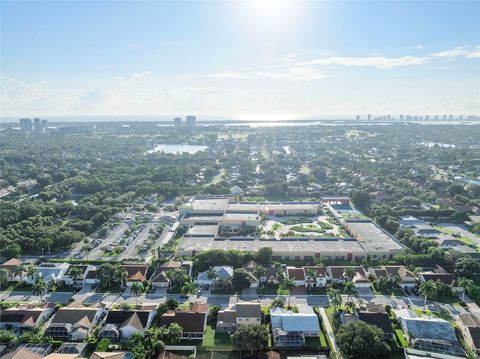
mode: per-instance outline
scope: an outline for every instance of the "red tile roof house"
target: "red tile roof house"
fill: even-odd
[[[208,304],[204,303],[192,303],[189,311],[172,311],[164,313],[160,319],[160,326],[167,326],[172,323],[177,323],[183,330],[182,339],[188,339],[203,340],[207,322],[208,310]]]
[[[126,285],[129,288],[133,283],[138,282],[142,283],[146,280],[146,276],[148,267],[147,265],[122,265],[119,267],[127,272]]]
[[[324,267],[316,266],[305,266],[303,268],[305,276],[305,284],[306,288],[311,287],[315,287],[319,288],[324,287],[326,286],[327,276],[326,271]],[[310,271],[314,271],[316,274],[315,278],[310,278],[308,274],[309,274]]]
[[[14,333],[19,335],[25,332],[31,331],[36,326],[44,322],[55,310],[55,306],[52,302],[41,307],[37,307],[30,305],[21,305],[17,307],[5,309],[0,312],[0,329],[12,330]]]
[[[328,278],[334,283],[343,283],[347,281],[347,277],[345,275],[345,270],[349,266],[328,266],[327,269]],[[356,272],[356,274],[352,280],[356,288],[368,288],[371,284],[366,271],[362,266],[353,266]]]
[[[457,280],[455,274],[450,273],[441,267],[437,265],[434,269],[430,271],[426,271],[418,273],[418,277],[421,283],[425,282],[429,280],[436,281],[440,281],[452,287],[452,289],[456,290],[461,289],[458,287]]]
[[[400,284],[399,282],[400,287],[405,289],[408,288],[414,288],[417,284],[417,278],[414,273],[407,268],[403,266],[383,266],[380,268],[372,268],[368,271],[373,277],[378,278],[386,278],[390,279],[396,276],[400,277]]]
[[[21,275],[22,276],[15,274],[15,270],[23,264],[24,263],[20,260],[15,258],[12,258],[0,265],[0,269],[4,269],[8,271],[9,275],[8,277],[9,281],[14,281],[19,282],[24,280],[25,278],[25,274]]]

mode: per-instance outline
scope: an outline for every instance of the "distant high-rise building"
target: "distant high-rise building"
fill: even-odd
[[[425,120],[429,120],[430,116],[428,115],[426,115],[425,118]]]
[[[391,119],[391,115],[387,115],[387,120],[390,121]]]
[[[449,120],[453,120],[453,115],[449,115]]]
[[[32,121],[32,120],[28,118],[22,118],[24,119],[20,119],[20,124],[21,130],[26,131],[32,131],[32,126],[33,128]]]
[[[416,121],[418,120],[418,115],[414,115],[413,120]]]
[[[400,121],[403,121],[404,120],[404,116],[402,113],[399,117]]]
[[[360,115],[356,115],[356,120],[360,120]]]
[[[196,125],[196,116],[186,116],[186,127],[190,129],[195,129]]]
[[[174,125],[175,128],[180,128],[182,125],[182,118],[180,117],[176,117],[173,119]]]
[[[371,119],[371,114],[368,114],[367,118],[369,122]]]
[[[48,130],[48,120],[46,119],[42,119],[41,122],[41,128],[42,132],[44,132]]]
[[[443,116],[443,120],[446,120],[447,119],[447,115],[445,113]]]
[[[34,131],[38,133],[39,132],[41,132],[41,122],[40,118],[35,118],[33,119],[34,127]]]
[[[439,116],[437,115],[435,115],[434,119],[437,120],[439,119]]]
[[[459,120],[463,120],[463,115],[460,115],[459,118]]]

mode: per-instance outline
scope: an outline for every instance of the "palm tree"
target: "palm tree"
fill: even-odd
[[[282,287],[288,291],[288,306],[290,309],[291,292],[292,294],[293,289],[296,285],[295,281],[289,278],[284,278],[281,284]]]
[[[393,275],[395,276],[390,277],[390,281],[393,287],[398,288],[400,285],[401,281],[401,277],[398,275]]]
[[[36,276],[36,267],[32,264],[30,264],[26,269],[26,271],[27,277],[32,279],[32,281],[34,281]]]
[[[77,280],[82,277],[83,273],[82,269],[80,267],[76,266],[69,271],[70,273],[70,275],[74,284],[75,286],[77,281]]]
[[[328,297],[330,302],[334,307],[335,311],[337,311],[339,307],[340,307],[342,303],[342,299],[339,291],[335,289],[329,289],[327,292]]]
[[[347,281],[344,286],[344,293],[348,294],[347,295],[347,303],[351,302],[350,301],[350,297],[356,293],[356,290],[353,282],[349,281]]]
[[[135,296],[135,301],[137,306],[138,295],[139,296],[143,291],[143,287],[139,282],[135,282],[130,286],[130,290],[131,294]]]
[[[9,280],[9,276],[10,272],[8,270],[4,269],[0,269],[0,291],[3,284],[7,284]]]
[[[23,278],[23,276],[26,272],[26,268],[23,264],[16,267],[13,272],[14,276],[18,278]]]
[[[40,302],[43,302],[43,294],[45,294],[47,290],[47,286],[44,280],[40,278],[38,278],[32,287],[32,294],[40,297]]]
[[[263,266],[259,265],[257,265],[254,270],[253,272],[256,277],[260,283],[261,285],[261,278],[265,276],[266,276],[266,270]]]
[[[316,270],[312,268],[309,268],[307,271],[306,276],[305,276],[307,280],[309,290],[311,290],[312,287],[316,280],[317,274]]]
[[[196,290],[195,284],[192,282],[186,282],[181,289],[181,294],[194,294]]]
[[[174,278],[175,274],[174,270],[167,270],[165,273],[165,275],[169,281],[169,289],[171,289],[174,281]]]
[[[466,278],[461,278],[459,281],[459,286],[463,289],[462,298],[462,302],[464,301],[465,293],[471,289],[474,283],[473,280]]]
[[[419,288],[419,292],[424,296],[424,309],[423,309],[425,312],[427,298],[433,298],[437,293],[437,288],[436,284],[433,281],[429,280],[420,284]]]
[[[351,281],[355,276],[356,275],[356,271],[354,267],[346,267],[343,274],[347,279]]]
[[[207,271],[207,278],[211,280],[212,280],[212,287],[215,287],[215,283],[218,278],[218,274],[214,268],[215,267],[210,267]]]
[[[88,260],[88,256],[92,250],[92,246],[89,244],[85,244],[81,249],[81,253],[82,251],[85,255],[87,260]]]
[[[177,268],[176,270],[175,268],[173,275],[173,279],[175,282],[176,285],[177,283],[179,287],[182,287],[183,283],[187,281],[188,277],[185,271],[182,269]]]

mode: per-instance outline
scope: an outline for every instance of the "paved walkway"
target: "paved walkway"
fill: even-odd
[[[327,315],[324,308],[322,307],[323,308],[319,308],[319,312],[322,318],[323,323],[325,324],[325,328],[328,336],[330,340],[329,340],[332,345],[332,346],[331,350],[335,352],[337,358],[341,359],[341,356],[340,351],[336,343],[335,338],[333,331],[333,329],[330,323]]]

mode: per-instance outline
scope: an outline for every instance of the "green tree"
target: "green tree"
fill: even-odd
[[[350,303],[351,296],[355,295],[356,293],[356,289],[353,282],[349,281],[347,281],[344,286],[344,293],[348,294],[347,295],[347,303]]]
[[[341,295],[339,291],[335,289],[328,289],[327,294],[331,305],[334,307],[335,311],[337,311],[339,307],[340,307],[342,303],[342,299]]]
[[[251,280],[250,275],[244,268],[237,268],[239,269],[235,269],[231,280],[233,288],[239,293],[241,293],[243,289],[249,288],[251,284]]]
[[[143,290],[143,286],[138,282],[134,282],[130,287],[130,290],[131,294],[135,296],[135,302],[137,306],[138,304],[138,296],[142,294]]]
[[[170,298],[166,300],[165,304],[167,309],[170,310],[176,310],[179,306],[179,305],[178,301],[174,298]]]
[[[252,356],[259,351],[263,350],[268,347],[269,332],[268,328],[264,325],[241,325],[235,332],[235,333],[231,335],[231,339],[234,346],[241,351],[247,351],[251,357]]]
[[[359,190],[354,192],[351,198],[353,203],[359,208],[359,209],[364,210],[369,206],[371,202],[371,198],[368,192],[363,191]]]
[[[4,269],[0,269],[0,290],[1,290],[8,284],[9,280],[10,273],[8,270]]]
[[[384,334],[380,328],[368,324],[362,321],[355,321],[341,325],[335,336],[337,344],[344,358],[359,359],[365,359],[385,357],[389,354],[391,350],[385,340]]]
[[[257,262],[264,265],[271,263],[273,251],[271,247],[262,247],[257,251],[256,258]]]
[[[40,278],[37,278],[36,282],[33,284],[32,289],[32,294],[40,297],[40,302],[43,302],[43,296],[46,292],[47,290],[47,286],[44,280]]]
[[[437,291],[438,289],[434,281],[430,280],[429,280],[420,284],[419,288],[419,292],[424,296],[424,310],[425,312],[427,298],[428,299],[432,299],[437,295]]]
[[[462,301],[464,301],[465,296],[466,292],[467,292],[472,288],[474,284],[473,280],[466,278],[461,278],[458,283],[460,287],[461,287],[463,291],[462,296]]]
[[[196,290],[195,284],[192,282],[188,282],[184,284],[181,289],[181,294],[187,295],[188,294],[195,294]]]
[[[110,345],[110,340],[107,338],[102,338],[98,343],[95,349],[95,351],[102,352],[106,352],[108,349]]]
[[[69,271],[69,273],[71,277],[74,284],[75,286],[77,282],[83,275],[83,271],[80,267],[76,266],[73,266]]]

